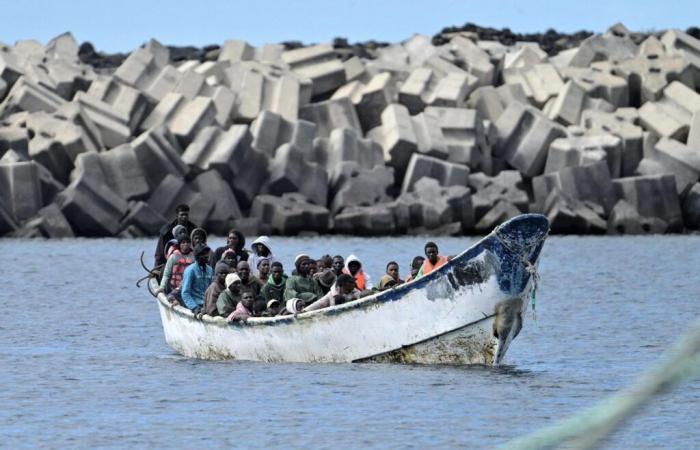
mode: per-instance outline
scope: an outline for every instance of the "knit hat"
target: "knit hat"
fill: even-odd
[[[320,284],[326,288],[330,288],[336,280],[336,275],[331,269],[327,269],[320,273],[317,279]]]
[[[263,262],[267,261],[268,263],[270,262],[270,258],[266,257],[262,257],[264,258],[260,258],[257,262],[257,268],[259,269],[262,263]]]
[[[272,299],[268,301],[266,306],[268,310],[269,309],[278,306],[280,302],[276,299]]]
[[[199,243],[193,250],[194,258],[198,259],[204,252],[211,251],[210,247],[204,244]]]
[[[306,259],[310,259],[310,256],[306,254],[300,254],[296,256],[294,260],[294,265],[298,268],[301,262]]]
[[[303,301],[297,298],[293,298],[288,300],[287,299],[286,306],[287,311],[293,314],[298,314],[296,313],[302,312],[301,311],[303,307]]]
[[[173,227],[171,231],[174,238],[177,238],[178,234],[185,233],[186,236],[187,232],[187,228],[185,226],[178,224]]]
[[[202,237],[203,242],[206,242],[207,240],[207,235],[206,231],[202,228],[195,228],[190,235],[191,240],[194,241],[194,237],[196,234],[200,234]]]
[[[230,270],[228,265],[221,261],[215,264],[215,274],[219,275],[217,274],[229,273]]]
[[[233,283],[241,281],[239,276],[235,273],[230,273],[226,276],[225,281],[225,285],[228,287],[232,285]]]

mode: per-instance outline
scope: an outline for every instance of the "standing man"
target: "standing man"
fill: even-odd
[[[425,253],[426,257],[421,268],[416,276],[416,279],[420,278],[428,274],[442,266],[446,264],[449,260],[448,256],[443,256],[439,255],[438,245],[433,242],[428,242],[425,246]]]
[[[187,230],[187,235],[188,237],[197,226],[193,223],[189,221],[189,217],[190,207],[185,204],[181,204],[176,207],[176,218],[171,222],[163,226],[160,231],[159,238],[155,252],[155,267],[161,266],[165,264],[167,260],[165,256],[165,244],[176,237],[172,233],[173,228],[177,225],[183,225]]]
[[[195,262],[186,268],[184,273],[181,294],[182,299],[186,307],[194,313],[196,318],[199,318],[204,304],[204,298],[206,290],[212,282],[214,277],[214,270],[208,264],[211,249],[207,246],[201,244],[195,247],[194,252]]]

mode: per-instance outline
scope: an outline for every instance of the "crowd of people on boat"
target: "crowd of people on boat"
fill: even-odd
[[[322,309],[358,299],[376,292],[386,290],[424,276],[448,262],[448,257],[439,255],[438,245],[430,241],[424,247],[425,256],[415,256],[410,265],[410,273],[405,280],[401,279],[399,263],[392,261],[388,263],[385,272],[376,286],[356,255],[342,256],[324,255],[318,259],[306,254],[299,254],[294,259],[292,272],[287,273],[283,264],[275,256],[271,239],[263,235],[254,240],[249,251],[245,249],[246,239],[242,233],[234,229],[229,231],[225,245],[213,249],[208,244],[206,231],[189,221],[189,205],[181,204],[176,207],[176,218],[162,229],[156,246],[154,275],[160,280],[158,293],[164,293],[172,306],[180,305],[189,309],[198,320],[205,315],[225,317],[228,321],[244,321],[251,317],[265,317],[294,314]]]

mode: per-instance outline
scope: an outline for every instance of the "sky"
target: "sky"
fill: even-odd
[[[516,32],[536,32],[554,28],[560,31],[570,32],[584,29],[602,33],[613,23],[622,22],[633,31],[643,31],[700,26],[700,9],[695,1],[638,0],[633,2],[609,0],[562,0],[554,1],[478,0],[285,0],[210,1],[158,0],[0,0],[0,42],[10,44],[23,39],[34,39],[43,43],[66,31],[70,31],[79,42],[90,41],[98,51],[127,53],[153,37],[165,45],[195,45],[221,44],[228,39],[242,39],[254,45],[294,40],[310,43],[330,42],[334,37],[346,37],[352,42],[370,40],[400,42],[415,33],[433,35],[444,27],[472,22],[482,26],[507,27]]]

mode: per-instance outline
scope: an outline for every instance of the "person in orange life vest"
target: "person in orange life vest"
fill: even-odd
[[[444,265],[448,262],[450,258],[446,256],[440,256],[438,246],[433,242],[428,242],[425,246],[425,251],[426,259],[421,267],[421,268],[416,276],[416,279],[420,278],[426,275]]]
[[[359,259],[353,254],[347,256],[345,269],[343,269],[343,273],[349,274],[355,279],[357,287],[359,290],[363,291],[372,289],[373,287],[370,276],[362,270],[362,265]]]
[[[413,258],[410,268],[411,267],[410,275],[406,278],[405,282],[407,283],[415,279],[425,259],[423,256],[417,256]]]
[[[192,250],[190,237],[186,235],[182,235],[176,248],[168,259],[163,274],[158,291],[168,293],[168,299],[172,302],[176,300],[180,302],[180,289],[182,282],[184,272],[187,267],[194,262],[194,258]]]

